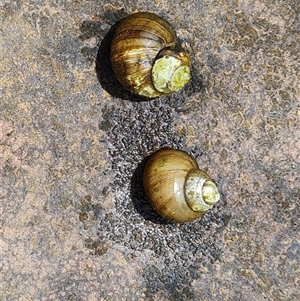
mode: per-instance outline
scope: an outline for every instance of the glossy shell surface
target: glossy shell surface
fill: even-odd
[[[143,12],[139,12],[128,16],[117,24],[116,29],[111,46],[111,63],[116,77],[125,89],[143,97],[153,98],[171,93],[173,89],[177,90],[189,80],[189,72],[190,60],[188,55],[181,50],[175,51],[174,61],[168,56],[155,66],[155,73],[154,77],[157,77],[157,69],[161,68],[159,65],[174,64],[174,67],[162,68],[158,75],[165,71],[162,77],[169,77],[169,80],[172,84],[157,89],[153,83],[152,68],[162,49],[176,49],[176,35],[170,24],[153,13]],[[172,87],[178,85],[178,78],[183,72],[185,76],[181,76],[180,87]],[[183,60],[183,66],[177,67]]]
[[[181,223],[193,220],[202,216],[206,211],[197,212],[190,209],[185,200],[185,185],[186,177],[190,170],[198,170],[198,165],[196,161],[184,151],[171,149],[162,149],[151,155],[145,166],[143,173],[143,184],[146,196],[156,211],[162,216],[170,220]],[[207,176],[209,181],[211,179]]]

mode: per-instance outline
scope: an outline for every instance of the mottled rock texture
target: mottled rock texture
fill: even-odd
[[[203,1],[131,0],[95,1],[39,0],[15,1],[1,0],[1,118],[0,145],[1,183],[0,187],[1,207],[1,257],[0,300],[111,300],[200,300],[224,301],[299,300],[300,288],[299,206],[300,194],[300,91],[299,73],[300,33],[300,5],[298,0]],[[107,33],[117,20],[134,11],[156,12],[173,24],[182,43],[190,51],[193,64],[193,80],[184,90],[171,96],[147,102],[138,100],[115,86],[105,65]],[[221,201],[202,220],[182,225],[167,223],[155,214],[144,197],[141,182],[141,173],[145,156],[164,146],[183,149],[193,155],[199,163],[215,180],[221,192]]]

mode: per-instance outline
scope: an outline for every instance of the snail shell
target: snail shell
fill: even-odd
[[[179,45],[176,40],[176,35],[170,24],[153,13],[144,12],[140,12],[130,15],[121,21],[116,26],[116,30],[112,41],[110,58],[115,76],[125,89],[143,97],[152,98],[166,95],[179,90],[185,86],[190,79],[190,66],[191,64],[189,56]]]
[[[218,202],[220,195],[216,186],[208,175],[203,171],[199,169],[196,161],[184,151],[169,149],[161,149],[150,156],[143,171],[143,184],[146,196],[156,211],[165,218],[173,221],[181,223],[193,220],[200,217],[216,203]]]

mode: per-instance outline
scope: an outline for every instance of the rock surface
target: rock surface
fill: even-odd
[[[65,1],[11,1],[3,0],[1,4],[1,102],[0,106],[1,222],[1,253],[0,300],[146,300],[242,300],[246,301],[277,300],[300,300],[300,240],[299,233],[300,171],[300,85],[299,81],[300,7],[298,0],[210,1],[157,1]],[[115,86],[104,63],[109,30],[117,20],[135,11],[154,11],[172,24],[184,46],[190,51],[193,63],[193,80],[184,90],[171,96],[150,101],[140,101]],[[193,155],[201,167],[214,178],[221,192],[221,201],[199,221],[180,225],[165,222],[154,213],[144,197],[141,182],[142,161],[154,151],[164,146],[182,149]]]

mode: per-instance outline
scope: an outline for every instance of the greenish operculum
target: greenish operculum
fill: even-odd
[[[186,52],[179,50],[177,51],[169,49],[165,49],[160,52],[153,65],[151,70],[153,84],[157,91],[167,94],[177,91],[184,87],[189,81],[191,77],[190,72],[190,65],[191,65],[189,56]]]
[[[219,201],[220,197],[217,186],[213,183],[211,179],[204,171],[193,169],[187,175],[184,190],[185,188],[185,192],[186,202],[191,209],[196,212],[200,212],[200,211],[204,212],[210,209],[215,204]]]

